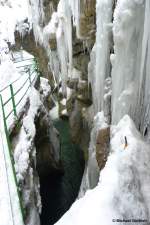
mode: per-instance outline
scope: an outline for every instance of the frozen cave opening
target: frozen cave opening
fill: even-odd
[[[79,146],[73,143],[71,139],[69,124],[68,120],[58,119],[52,122],[55,127],[59,132],[60,136],[61,148],[61,154],[62,170],[53,170],[49,175],[45,176],[40,176],[40,191],[42,203],[42,211],[40,219],[41,219],[41,225],[52,225],[59,220],[64,213],[68,210],[77,197],[79,191],[84,170],[84,166],[85,166],[83,153]]]

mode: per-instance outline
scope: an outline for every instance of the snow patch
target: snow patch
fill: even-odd
[[[96,158],[96,141],[98,133],[100,129],[108,127],[107,120],[104,116],[104,112],[98,112],[94,118],[93,128],[91,132],[90,143],[88,151],[88,160],[87,165],[86,165],[80,189],[79,196],[80,197],[84,196],[85,192],[89,189],[90,189],[94,188],[97,184],[99,179],[99,169]]]
[[[17,146],[16,147],[14,153],[15,165],[17,176],[19,182],[23,180],[28,168],[30,160],[29,160],[32,143],[36,133],[34,121],[35,115],[37,114],[37,110],[38,110],[41,104],[39,93],[38,93],[33,87],[29,97],[30,99],[30,107],[27,115],[23,120],[23,126],[21,129]]]
[[[40,83],[44,96],[48,96],[50,94],[51,90],[50,83],[49,85],[49,80],[45,78],[40,77]]]
[[[84,197],[76,201],[69,210],[56,224],[59,225],[97,225],[101,224],[106,225],[116,224],[120,225],[125,223],[113,221],[118,219],[123,220],[129,220],[128,225],[133,225],[133,220],[145,220],[145,223],[137,222],[138,225],[144,224],[149,225],[150,201],[149,187],[150,185],[150,163],[149,165],[150,157],[150,146],[146,144],[136,128],[133,122],[128,116],[124,116],[117,126],[113,126],[111,129],[111,152],[108,158],[108,160],[104,168],[100,173],[100,178],[97,187],[92,190],[87,191]],[[126,148],[124,146],[124,138],[126,135],[128,144]]]

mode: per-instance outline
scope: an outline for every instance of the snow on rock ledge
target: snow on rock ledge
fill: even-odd
[[[25,173],[28,167],[29,159],[29,152],[31,144],[36,132],[34,122],[35,117],[37,113],[37,111],[41,104],[39,93],[34,89],[33,88],[30,97],[30,106],[28,114],[23,120],[23,127],[21,130],[19,137],[19,142],[16,147],[15,149],[14,158],[15,156],[16,167],[17,177],[19,181],[23,179]],[[22,143],[21,145],[20,147],[20,143]]]
[[[6,0],[1,0],[0,3],[0,39],[6,40],[12,44],[15,44],[14,33],[16,29],[23,35],[23,30],[27,30],[29,29],[29,25],[26,21],[29,16],[28,7],[28,1],[24,0],[10,0],[4,1]]]
[[[79,196],[78,196],[79,198],[83,196],[88,189],[93,189],[97,185],[99,178],[99,173],[100,169],[98,165],[96,145],[97,143],[97,139],[99,132],[100,131],[108,128],[108,123],[107,125],[106,119],[103,112],[99,112],[94,118],[94,122],[92,131],[91,132],[90,143],[88,151],[88,160],[86,165],[80,189]]]
[[[129,220],[128,224],[133,225],[133,219],[138,220],[147,220],[147,222],[135,222],[139,225],[143,224],[147,225],[149,224],[150,206],[150,196],[149,191],[150,181],[150,177],[149,173],[150,169],[150,146],[146,144],[137,130],[132,120],[127,115],[117,124],[119,125],[111,127],[111,151],[104,169],[101,171],[100,175],[99,184],[92,190],[87,191],[84,197],[76,201],[71,208],[56,224],[59,225],[84,225],[82,224],[91,225],[100,225],[98,224],[108,225],[115,224],[120,225],[125,223],[119,222],[114,222],[111,220],[120,219]],[[126,146],[124,140],[125,136],[127,140]]]
[[[48,87],[48,83],[46,79],[41,79],[41,94],[36,89],[32,87],[31,92],[29,98],[30,106],[26,114],[23,119],[23,123],[17,137],[15,137],[16,146],[14,148],[14,152],[15,166],[18,180],[23,200],[23,205],[25,209],[26,213],[26,219],[25,223],[29,225],[40,225],[40,220],[39,215],[41,211],[41,200],[39,190],[40,187],[39,182],[39,176],[44,174],[49,173],[54,169],[59,170],[59,158],[60,146],[58,137],[58,133],[54,128],[52,124],[48,113],[49,111],[44,104],[45,100],[44,99],[49,94],[50,88]]]
[[[18,141],[16,147],[14,151],[15,167],[17,175],[17,178],[20,185],[20,187],[22,194],[24,206],[25,209],[29,209],[27,210],[26,219],[26,223],[32,225],[36,224],[38,225],[40,224],[39,213],[41,210],[41,201],[39,191],[39,179],[37,174],[35,170],[36,160],[35,158],[36,154],[36,149],[34,145],[34,139],[36,132],[34,121],[36,115],[40,106],[41,106],[40,96],[37,91],[33,87],[30,96],[30,107],[28,113],[24,118],[23,121],[23,125],[20,131]]]

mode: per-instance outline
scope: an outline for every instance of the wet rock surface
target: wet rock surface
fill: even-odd
[[[45,112],[39,114],[41,115],[39,116],[35,119],[35,123],[37,132],[36,131],[35,143],[37,151],[36,152],[36,157],[37,163],[36,165],[38,173],[40,177],[47,176],[55,170],[61,170],[60,165],[59,153],[60,151],[59,134],[53,126],[47,113]]]
[[[40,179],[41,187],[41,192],[42,202],[43,208],[41,216],[41,225],[51,225],[55,223],[69,208],[76,198],[77,197],[80,186],[84,168],[84,163],[83,156],[82,152],[78,146],[72,143],[70,135],[70,130],[69,125],[67,120],[58,119],[60,120],[54,121],[55,128],[56,127],[60,134],[61,148],[61,160],[64,171],[64,174],[60,174],[56,172],[46,177],[46,179]]]
[[[104,128],[100,130],[99,130],[96,143],[96,157],[98,165],[100,170],[104,167],[107,160],[107,157],[109,152],[110,136],[110,127],[106,127],[108,128]]]

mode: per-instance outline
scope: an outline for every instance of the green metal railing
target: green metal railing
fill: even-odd
[[[14,158],[12,153],[12,149],[10,139],[10,134],[9,125],[7,122],[11,115],[13,115],[15,119],[15,122],[19,121],[19,111],[17,114],[17,108],[20,104],[26,95],[30,87],[34,85],[35,81],[38,76],[32,63],[31,65],[27,65],[21,66],[21,67],[25,68],[24,72],[26,71],[26,73],[22,74],[19,78],[15,80],[0,91],[0,102],[2,110],[4,125],[4,129],[6,137],[9,153],[14,178],[17,190],[19,201],[21,212],[23,218],[24,220],[24,212],[21,198],[19,190],[19,185],[18,185],[16,173],[15,168],[15,163]],[[14,86],[17,81],[21,80],[23,76],[28,76],[18,89],[16,92]],[[27,83],[28,82],[29,84],[25,89],[22,95],[19,99],[17,103],[16,99],[16,96],[20,94],[23,88]],[[10,93],[10,97],[5,101],[3,99],[3,93],[5,90],[9,92]],[[8,111],[6,116],[6,106],[11,103],[11,107],[9,113]]]

